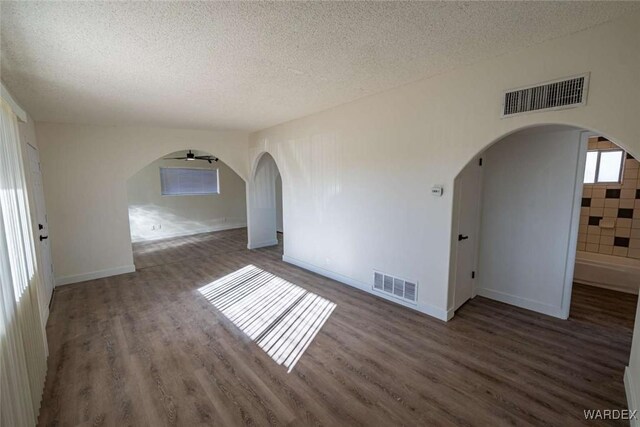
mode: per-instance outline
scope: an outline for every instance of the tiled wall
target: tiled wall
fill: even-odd
[[[640,190],[639,161],[627,154],[624,167],[622,184],[584,184],[578,242],[578,250],[625,257],[640,259]],[[589,139],[589,149],[604,148],[619,148],[604,138]],[[600,228],[600,222],[602,218],[614,221],[614,228]]]

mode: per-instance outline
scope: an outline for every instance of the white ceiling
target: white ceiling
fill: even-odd
[[[137,124],[200,128],[257,130],[464,65],[567,34],[616,18],[635,8],[638,4],[610,2],[416,2],[230,3],[208,2],[121,3],[77,2],[1,2],[1,78],[37,121],[113,124]]]

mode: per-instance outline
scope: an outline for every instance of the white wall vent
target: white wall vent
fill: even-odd
[[[588,86],[589,74],[560,79],[533,86],[515,89],[505,92],[503,100],[502,118],[534,111],[555,110],[573,108],[586,104]]]
[[[417,300],[417,281],[410,281],[395,277],[376,271],[374,271],[374,280],[373,289],[390,295],[403,300],[415,303]]]

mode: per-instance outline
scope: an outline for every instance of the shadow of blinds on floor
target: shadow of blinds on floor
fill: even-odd
[[[201,294],[249,337],[277,363],[285,366],[290,372],[336,307],[334,303],[253,265],[248,265],[199,289]]]

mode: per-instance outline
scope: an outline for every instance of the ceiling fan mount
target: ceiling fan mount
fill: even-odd
[[[163,159],[167,160],[182,160],[189,161],[200,160],[204,160],[211,164],[213,161],[217,162],[220,160],[216,157],[211,155],[196,156],[194,152],[193,154],[192,150],[188,150],[187,155],[182,157],[166,158]]]

